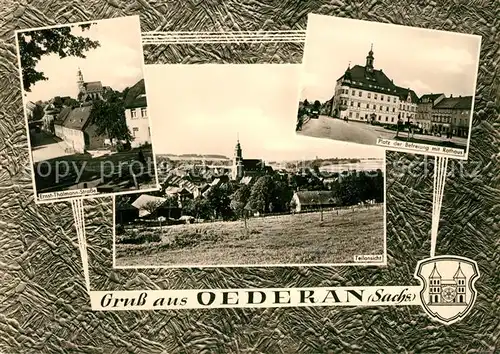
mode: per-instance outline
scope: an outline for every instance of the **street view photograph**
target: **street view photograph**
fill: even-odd
[[[384,150],[301,136],[296,135],[290,119],[297,96],[297,67],[269,65],[201,65],[184,67],[172,66],[148,66],[147,77],[156,89],[149,94],[150,108],[156,117],[155,128],[164,132],[156,147],[160,191],[116,196],[114,200],[114,266],[118,268],[167,267],[184,267],[321,264],[326,265],[385,265],[385,167]],[[178,83],[175,88],[167,83],[170,79]]]
[[[36,202],[43,203],[93,195],[98,196],[158,189],[157,176],[152,146],[150,122],[143,68],[143,57],[139,16],[126,17],[16,32],[25,116],[26,120]]]
[[[302,135],[370,145],[377,145],[394,150],[467,159],[481,40],[480,36],[320,15],[309,14],[308,20],[299,103],[297,112],[296,131]]]

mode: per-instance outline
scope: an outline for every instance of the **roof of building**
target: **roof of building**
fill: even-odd
[[[70,113],[69,113],[64,121],[63,125],[70,129],[79,130],[83,130],[89,120],[93,106],[83,106],[72,109]]]
[[[158,197],[145,194],[143,194],[137,198],[131,205],[140,210],[139,215],[140,217],[151,214],[149,210],[145,210],[145,207],[149,204],[155,204],[157,209],[159,207],[167,201],[167,199],[165,198]]]
[[[122,211],[129,210],[137,211],[138,209],[131,204],[127,202],[118,202],[116,206],[116,208],[118,211]]]
[[[332,191],[298,191],[293,195],[298,198],[301,205],[317,205],[321,204],[325,205],[329,205],[338,204],[339,200]]]
[[[442,95],[444,94],[442,93],[434,94],[430,93],[432,94],[425,94],[420,97],[420,101],[422,101],[427,99],[433,102],[435,100]]]
[[[357,88],[369,91],[383,93],[393,95],[398,95],[396,87],[392,81],[387,76],[382,70],[374,70],[370,71],[366,70],[365,66],[355,65],[354,67],[348,68],[343,76],[338,79],[349,77],[352,83],[348,84],[351,87]]]
[[[72,109],[71,107],[64,107],[59,113],[55,120],[54,119],[54,124],[61,125],[63,125],[65,121]]]
[[[404,88],[397,86],[396,85],[396,89],[399,95],[400,100],[406,100],[408,96],[409,93],[410,95],[412,104],[413,103],[415,103],[419,102],[419,99],[417,94],[412,90],[408,88]]]
[[[245,170],[260,170],[264,168],[265,167],[263,161],[260,159],[243,159],[242,162],[243,166]]]
[[[245,176],[241,178],[240,183],[248,185],[249,184],[250,184],[253,178],[254,177],[249,176]]]
[[[437,269],[436,263],[434,263],[434,267],[430,275],[429,274],[429,278],[441,278],[441,276]]]
[[[472,96],[463,96],[465,97],[458,96],[460,97],[455,97],[445,98],[432,107],[435,109],[466,109],[470,110],[472,107]]]
[[[461,264],[459,262],[459,266],[454,276],[454,278],[465,278],[465,276],[461,268]]]
[[[85,82],[84,85],[85,89],[87,93],[101,92],[103,91],[103,87],[101,81],[96,81],[94,82]]]
[[[147,107],[147,101],[145,88],[144,79],[141,79],[133,86],[129,89],[125,97],[124,102],[125,108],[132,109],[130,108]]]

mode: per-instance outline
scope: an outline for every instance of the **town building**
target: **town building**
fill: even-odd
[[[181,210],[176,202],[171,201],[170,199],[159,197],[154,196],[146,194],[141,194],[131,205],[139,210],[139,218],[146,218],[150,219],[155,218],[162,216],[168,218],[179,218],[181,215]]]
[[[57,116],[60,112],[60,108],[59,110],[54,104],[53,99],[48,102],[44,108],[43,112],[44,112],[42,119],[42,129],[48,132],[53,133],[54,131],[54,122]]]
[[[430,94],[424,94],[420,99],[417,108],[417,113],[416,122],[418,127],[422,130],[424,134],[430,134],[432,126],[432,110],[434,105],[439,103],[446,96],[442,93],[434,94],[432,93]]]
[[[412,90],[408,88],[404,88],[396,86],[396,89],[399,94],[399,104],[398,111],[399,109],[398,118],[404,123],[410,123],[417,126],[417,118],[416,120],[419,99],[416,93]]]
[[[25,109],[26,107],[26,112],[27,120],[30,121],[32,120],[34,115],[34,111],[36,107],[36,105],[34,102],[30,101],[29,100],[26,104]]]
[[[366,58],[365,66],[357,65],[351,68],[350,64],[343,75],[337,80],[333,99],[332,112],[332,116],[344,119],[366,122],[376,122],[382,124],[397,124],[401,97],[405,100],[410,99],[410,109],[415,98],[413,90],[409,93],[394,84],[393,80],[388,77],[381,69],[375,69],[374,64],[373,47],[369,52]]]
[[[471,117],[473,98],[472,96],[456,97],[451,96],[450,98],[444,98],[437,103],[432,108],[431,129],[431,133],[438,134],[451,134],[451,135],[465,138],[468,137]]]
[[[142,79],[132,87],[129,90],[125,99],[125,113],[126,123],[132,136],[131,147],[137,147],[146,144],[151,144],[151,135],[148,116],[147,103],[144,81],[144,79]]]
[[[298,191],[294,193],[294,194],[290,203],[293,212],[301,212],[311,210],[316,210],[326,208],[331,208],[337,206],[341,204],[340,199],[336,196],[334,192],[330,191]]]
[[[254,177],[264,175],[268,170],[265,165],[264,161],[260,159],[244,159],[242,153],[242,149],[238,138],[236,146],[232,165],[231,178],[233,180],[240,180],[244,177]]]
[[[98,135],[96,131],[97,127],[93,124],[91,124],[91,113],[93,108],[91,104],[75,108],[66,107],[62,109],[54,123],[54,131],[56,136],[64,140],[69,146],[72,151],[78,153],[83,153],[87,150],[93,148],[97,148],[104,145],[104,138]]]
[[[105,100],[104,95],[107,90],[111,90],[111,87],[104,87],[100,81],[89,82],[85,82],[80,67],[77,73],[78,97],[79,102],[84,102],[96,100],[100,99],[101,100]]]
[[[434,267],[428,278],[429,282],[429,305],[456,304],[466,304],[466,277],[462,271],[460,263],[452,279],[443,279],[437,268],[436,262],[434,263]]]

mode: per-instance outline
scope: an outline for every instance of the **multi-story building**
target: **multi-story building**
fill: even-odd
[[[420,99],[418,103],[417,110],[416,124],[423,130],[423,133],[428,134],[431,132],[432,125],[431,120],[432,122],[432,109],[434,105],[439,103],[446,96],[442,93],[437,94],[424,94]]]
[[[467,137],[469,130],[469,125],[471,117],[472,101],[472,96],[458,97],[451,97],[449,98],[444,98],[437,103],[433,105],[432,109],[431,128],[431,133],[438,134],[451,134],[452,136]]]
[[[151,135],[148,116],[146,93],[145,91],[144,80],[142,79],[129,90],[126,98],[125,99],[125,117],[127,126],[132,136],[131,147],[137,147],[142,145],[151,143]]]
[[[371,49],[368,54],[365,66],[355,65],[352,69],[349,65],[346,71],[337,81],[333,100],[332,115],[336,117],[358,121],[371,122],[377,122],[383,124],[397,124],[398,119],[400,112],[400,106],[403,111],[404,109],[405,119],[409,113],[413,117],[416,113],[416,105],[418,98],[415,92],[408,89],[404,89],[395,85],[392,79],[389,79],[382,69],[378,70],[374,68],[374,61],[373,50]]]
[[[415,92],[408,88],[406,89],[401,87],[397,87],[397,91],[399,92],[399,106],[398,108],[399,112],[398,117],[402,122],[407,123],[417,124],[417,111],[419,99]]]

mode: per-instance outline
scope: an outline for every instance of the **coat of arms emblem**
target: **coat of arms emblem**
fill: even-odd
[[[477,294],[474,284],[479,276],[479,271],[476,262],[463,257],[453,256],[439,256],[419,261],[419,262],[414,276],[421,281],[422,289],[420,293],[421,304],[425,311],[434,319],[445,324],[451,324],[460,320],[470,311],[475,301]]]

